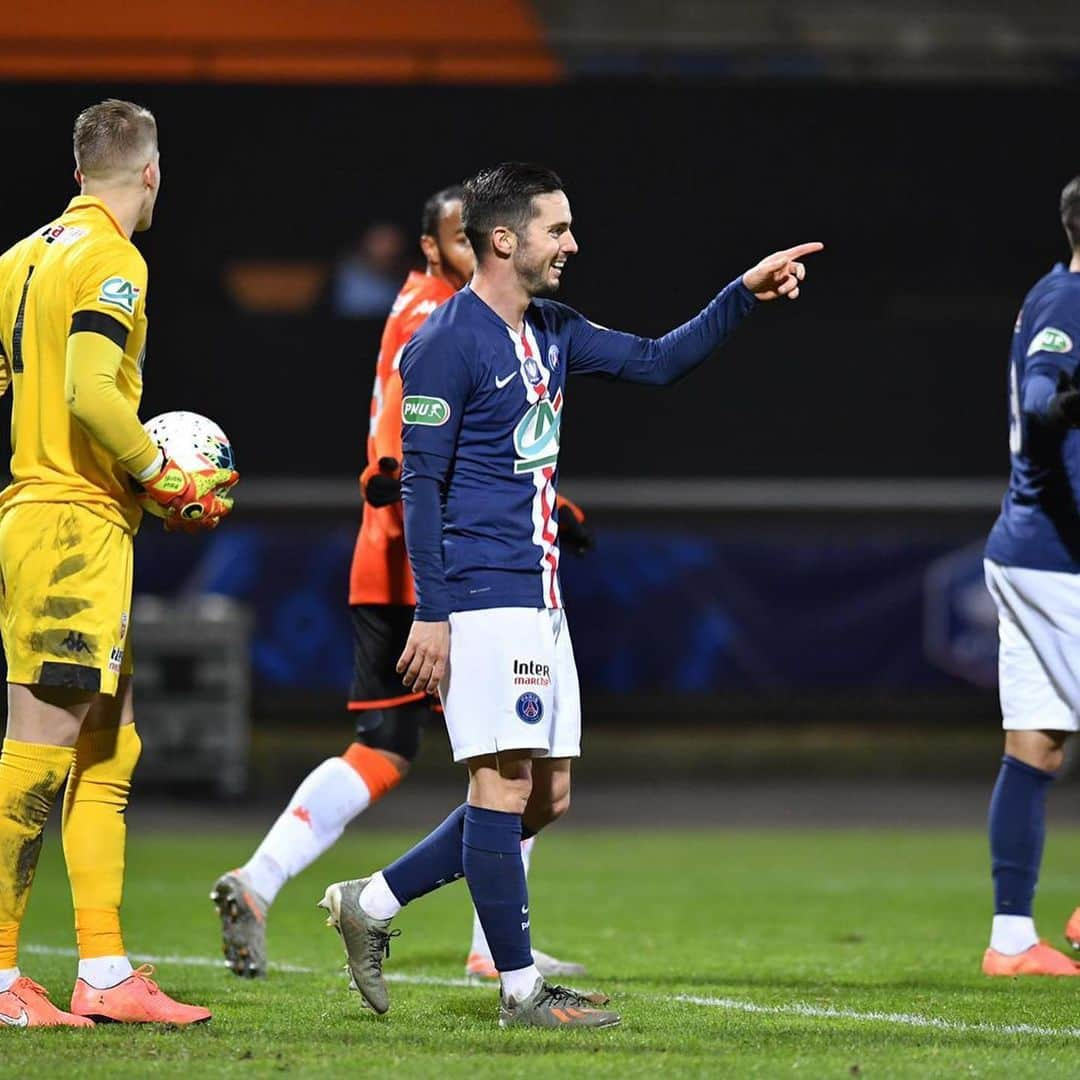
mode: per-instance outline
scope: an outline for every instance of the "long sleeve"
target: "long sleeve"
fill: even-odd
[[[725,287],[697,316],[661,337],[652,339],[600,327],[572,311],[570,369],[572,373],[603,374],[626,381],[656,385],[668,385],[679,380],[704,361],[726,341],[757,304],[740,277]]]

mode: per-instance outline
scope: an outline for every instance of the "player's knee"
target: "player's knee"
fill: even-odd
[[[1006,754],[1028,765],[1046,772],[1054,773],[1060,769],[1064,761],[1064,747],[1070,733],[1062,731],[1014,730],[1006,732],[1005,749]]]

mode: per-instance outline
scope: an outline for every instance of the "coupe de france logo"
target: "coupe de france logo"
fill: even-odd
[[[403,398],[402,409],[402,423],[430,426],[442,426],[448,421],[451,411],[449,403],[444,399],[437,397],[411,395]]]
[[[516,715],[524,722],[531,725],[539,723],[543,716],[543,704],[541,699],[535,692],[527,691],[519,696],[516,703]]]
[[[132,315],[141,290],[130,281],[120,276],[114,276],[105,280],[100,287],[98,302],[118,308]]]
[[[563,401],[560,389],[551,402],[545,396],[531,406],[516,426],[513,437],[516,459],[514,465],[514,474],[523,474],[555,465],[558,459]]]

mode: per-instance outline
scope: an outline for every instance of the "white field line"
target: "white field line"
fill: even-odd
[[[1073,1039],[1080,1038],[1080,1027],[1057,1028],[1026,1024],[997,1024],[986,1022],[953,1021],[919,1014],[864,1011],[794,1002],[778,1005],[767,1005],[737,999],[686,995],[675,995],[673,999],[688,1004],[750,1014],[789,1016],[813,1019],[847,1020],[862,1023],[882,1023],[905,1027],[928,1029],[959,1033],[977,1033],[995,1035],[1025,1035]],[[477,986],[468,979],[398,973],[386,973],[386,982],[410,985],[426,985],[455,988]],[[222,968],[223,961],[211,957],[166,955],[160,956],[140,954],[132,958],[151,963],[193,967]],[[22,951],[32,954],[50,956],[77,957],[76,949],[33,944],[21,945]],[[289,973],[315,974],[315,968],[273,962],[270,966],[273,970]],[[659,995],[635,995],[662,1001]]]
[[[978,1033],[998,1035],[1027,1035],[1080,1038],[1080,1028],[1073,1027],[1063,1028],[1045,1027],[1027,1024],[997,1024],[986,1022],[953,1021],[916,1014],[880,1012],[873,1011],[867,1012],[795,1002],[781,1005],[766,1005],[734,999],[676,995],[675,1000],[695,1005],[747,1013],[872,1022],[961,1033]]]

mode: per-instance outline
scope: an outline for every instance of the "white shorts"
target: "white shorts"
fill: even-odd
[[[578,678],[568,626],[562,609],[498,608],[450,614],[450,648],[448,669],[439,689],[455,762],[507,750],[532,750],[534,757],[580,757],[581,710]]]
[[[1045,730],[1074,732],[1080,729],[1080,575],[1002,566],[984,559],[986,582],[999,613],[999,693],[1005,730]]]

